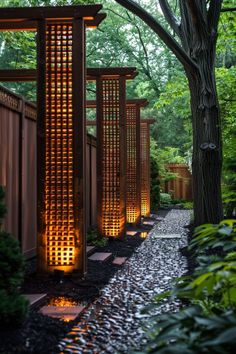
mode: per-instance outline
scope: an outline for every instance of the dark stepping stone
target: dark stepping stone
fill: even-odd
[[[40,309],[40,313],[41,313],[44,315],[54,318],[59,318],[65,321],[71,321],[75,319],[84,309],[84,306],[45,306]]]
[[[30,304],[30,306],[34,305],[45,298],[48,295],[46,294],[24,294],[24,295],[28,300]]]
[[[95,250],[97,248],[94,246],[87,246],[86,249],[87,255],[91,255]]]
[[[120,266],[124,264],[126,262],[127,258],[128,257],[117,257],[113,260],[113,264],[116,265],[120,265]]]
[[[112,257],[112,253],[98,252],[95,253],[89,257],[89,260],[95,261],[99,261],[104,262],[108,260],[108,259]]]

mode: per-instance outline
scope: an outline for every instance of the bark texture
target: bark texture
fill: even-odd
[[[218,23],[222,4],[222,0],[179,0],[180,18],[177,19],[170,6],[167,0],[159,0],[162,11],[168,24],[178,37],[178,42],[159,24],[157,20],[144,9],[132,0],[115,0],[120,4],[140,17],[157,34],[176,56],[183,66],[187,76],[190,88],[193,134],[193,184],[195,225],[199,225],[203,223],[218,223],[223,217],[221,194],[221,177],[222,153],[220,116],[214,72],[215,68],[215,54]]]

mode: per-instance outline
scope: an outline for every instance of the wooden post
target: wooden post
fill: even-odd
[[[45,193],[46,181],[46,144],[45,140],[46,132],[45,120],[46,112],[46,41],[46,27],[45,20],[38,21],[37,36],[37,108],[37,178],[37,230],[38,268],[39,273],[45,273],[47,270],[46,245],[45,229],[46,221]]]
[[[126,204],[126,212],[127,222],[136,225],[140,224],[141,220],[141,182],[140,175],[141,171],[140,166],[140,108],[146,106],[148,102],[144,99],[134,99],[126,101],[127,121],[127,171]]]
[[[98,219],[98,228],[100,235],[105,237],[124,238],[126,235],[126,162],[127,150],[126,127],[126,80],[134,78],[137,74],[134,68],[109,68],[107,69],[92,69],[88,70],[91,80],[96,79],[97,87],[97,100],[92,106],[97,109],[97,197]]]
[[[86,187],[85,183],[86,167],[86,129],[85,106],[86,99],[85,92],[85,25],[83,19],[75,19],[73,22],[73,49],[72,62],[73,66],[72,71],[73,99],[73,130],[74,148],[73,157],[74,179],[74,213],[75,227],[76,251],[76,269],[80,271],[84,274],[87,270],[86,245]]]
[[[150,142],[149,123],[144,122],[142,119],[141,126],[140,140],[141,146],[140,145],[141,153],[141,212],[142,216],[149,216],[150,214]]]
[[[85,105],[85,77],[84,20],[76,19],[69,23],[44,24],[40,22],[38,36],[38,58],[39,72],[38,83],[38,106],[39,110],[38,129],[38,177],[42,172],[42,179],[38,180],[39,199],[38,208],[40,219],[38,236],[39,242],[39,271],[43,273],[61,270],[67,273],[74,272],[84,274],[86,270],[85,249],[85,165],[85,117],[84,113]]]

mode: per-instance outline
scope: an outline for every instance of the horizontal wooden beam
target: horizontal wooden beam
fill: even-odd
[[[15,20],[15,21],[0,22],[0,32],[9,31],[37,31],[37,20],[26,20],[20,21]],[[101,22],[106,18],[106,14],[104,13],[99,13],[101,14],[97,14],[89,19],[85,19],[85,24],[86,26],[91,28],[98,27]],[[67,23],[71,20],[60,20],[60,24]],[[58,20],[50,20],[52,21],[47,21],[47,23],[58,23]]]
[[[109,79],[121,76],[125,76],[128,79],[133,79],[138,73],[135,68],[123,68],[117,67],[119,68],[88,68],[87,71],[87,80],[90,81],[96,80],[97,77],[105,77]],[[12,82],[27,81],[36,81],[37,75],[37,71],[34,69],[9,69],[7,70],[0,70],[0,80],[1,82],[8,81]]]
[[[138,74],[138,73],[135,67],[109,67],[107,68],[88,68],[87,71],[87,80],[90,81],[96,80],[98,77],[103,78],[110,79],[117,78],[121,76],[125,76],[127,80],[128,79],[132,79],[135,78]]]
[[[146,107],[149,103],[147,99],[140,99],[136,98],[138,99],[130,99],[126,100],[126,105],[131,106],[133,106]],[[96,100],[87,100],[86,103],[86,107],[89,108],[96,108],[97,104]]]
[[[43,19],[47,20],[64,19],[68,19],[89,17],[93,17],[102,9],[102,5],[98,4],[99,5],[88,5],[66,6],[62,6],[40,7],[20,7],[4,8],[0,8],[0,22],[8,22],[18,20],[38,20]]]
[[[142,124],[153,124],[157,121],[154,119],[141,119],[140,122]],[[86,123],[87,126],[95,126],[97,125],[97,121],[95,120],[87,120]],[[115,123],[111,122],[110,121],[110,125],[112,125]],[[106,125],[109,125],[107,122]]]
[[[8,69],[4,70],[0,70],[0,81],[4,82],[8,82],[31,81],[36,81],[37,75],[37,70],[33,69]]]

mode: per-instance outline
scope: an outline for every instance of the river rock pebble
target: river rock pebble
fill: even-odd
[[[187,270],[187,260],[180,252],[180,248],[187,246],[187,230],[183,227],[189,224],[191,211],[185,210],[179,210],[173,209],[168,213],[164,219],[156,223],[146,239],[126,263],[100,292],[100,296],[81,317],[79,322],[63,340],[59,343],[58,348],[61,353],[76,353],[105,354],[128,353],[132,350],[138,350],[147,343],[147,339],[144,328],[149,328],[149,315],[142,313],[142,309],[153,302],[153,296],[169,289],[174,279],[184,274]],[[157,313],[162,313],[172,311],[177,311],[180,305],[178,301],[170,302],[166,301],[158,308]],[[177,234],[182,236],[179,238],[162,238],[166,234]],[[162,235],[161,239],[158,235]]]

